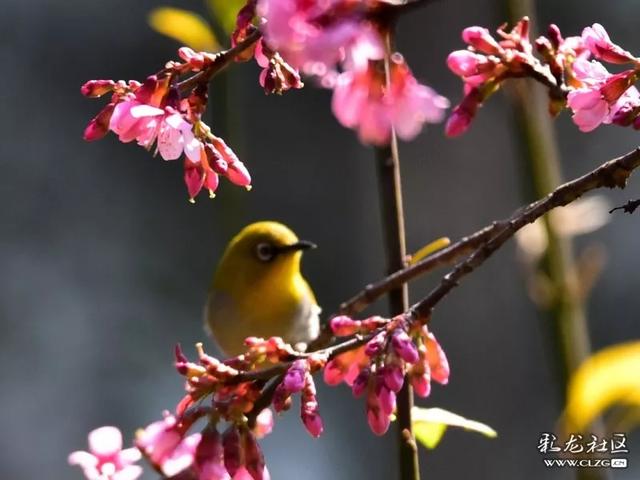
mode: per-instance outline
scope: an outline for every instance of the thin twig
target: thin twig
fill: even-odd
[[[640,166],[640,147],[625,155],[609,161],[591,172],[577,179],[562,185],[542,199],[531,204],[515,214],[507,221],[507,225],[495,236],[476,250],[471,256],[457,265],[454,269],[444,276],[440,283],[431,293],[411,307],[408,315],[415,320],[428,320],[435,306],[457,286],[462,279],[476,269],[520,229],[526,225],[533,222],[554,208],[567,205],[591,190],[604,187],[611,188],[624,188],[628,178],[633,170]]]
[[[640,199],[636,199],[638,200],[631,200],[629,201],[624,205],[619,206],[614,208],[609,211],[610,214],[618,210],[623,210],[624,213],[633,214],[640,206]]]
[[[257,28],[242,41],[233,47],[227,50],[218,53],[214,62],[209,67],[177,84],[179,90],[187,91],[199,84],[206,84],[217,74],[223,70],[240,54],[251,47],[262,37],[262,33]]]

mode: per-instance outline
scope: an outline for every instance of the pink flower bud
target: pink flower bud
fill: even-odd
[[[335,316],[330,321],[330,326],[335,336],[341,337],[353,335],[358,332],[360,326],[360,322],[351,318],[347,316]]]
[[[368,386],[369,381],[370,373],[369,369],[362,369],[358,375],[355,379],[352,385],[352,391],[353,395],[357,398],[361,396],[366,390]]]
[[[322,433],[324,428],[323,423],[321,416],[317,413],[317,409],[310,409],[304,408],[301,413],[301,417],[304,425],[307,430],[312,437],[316,438],[320,437]]]
[[[380,436],[386,433],[388,429],[390,424],[390,420],[389,416],[383,413],[379,407],[369,408],[368,404],[367,411],[367,417],[368,423],[373,433]]]
[[[244,186],[246,187],[251,185],[251,177],[248,171],[243,163],[239,161],[232,164],[228,164],[227,176],[231,182],[239,186]]]
[[[344,378],[345,372],[339,362],[335,359],[328,361],[323,370],[323,377],[326,384],[332,386],[338,385]]]
[[[448,361],[445,353],[433,334],[429,332],[426,342],[428,356],[428,360],[431,374],[431,378],[439,383],[444,385],[448,383],[450,369]]]
[[[94,98],[99,97],[103,95],[112,91],[116,84],[113,80],[92,80],[85,83],[81,88],[81,94],[85,96]]]
[[[465,96],[460,104],[455,108],[447,121],[445,128],[445,134],[450,137],[454,137],[462,134],[468,129],[476,113],[481,101],[481,95],[478,89],[472,87]]]
[[[286,373],[282,383],[283,386],[289,394],[298,392],[302,390],[305,384],[305,375],[307,371],[307,362],[304,360],[296,360],[289,368]]]
[[[494,69],[494,63],[489,61],[486,56],[475,53],[468,50],[459,50],[451,53],[447,59],[447,65],[452,72],[457,75],[463,77],[473,76]]]
[[[242,451],[240,435],[238,429],[235,425],[231,425],[224,433],[222,439],[225,466],[230,475],[233,476],[242,465]]]
[[[503,50],[486,28],[475,26],[468,27],[463,30],[462,35],[463,41],[470,45],[478,51],[487,54],[500,54]]]
[[[558,49],[560,45],[564,42],[561,32],[558,26],[554,24],[550,24],[547,31],[547,36],[550,42],[554,49]]]
[[[385,346],[386,342],[386,336],[384,332],[379,332],[381,333],[376,334],[372,339],[368,341],[365,347],[365,354],[369,357],[374,357],[380,354],[383,350]]]
[[[404,375],[402,367],[398,365],[385,365],[380,371],[380,375],[381,375],[386,386],[390,389],[396,393],[400,391],[404,383]]]
[[[416,347],[412,340],[404,330],[396,330],[392,336],[392,345],[397,355],[408,363],[415,363],[418,359],[418,352]]]
[[[414,390],[415,394],[420,397],[425,398],[429,396],[431,390],[430,377],[427,373],[420,375],[411,376],[411,384]]]
[[[395,411],[396,403],[396,395],[394,391],[390,389],[385,385],[383,381],[378,381],[375,389],[375,393],[377,397],[380,407],[385,414],[390,415]]]
[[[243,431],[242,438],[242,447],[244,455],[244,466],[254,480],[263,480],[263,475],[265,467],[264,457],[261,449],[253,434],[249,431]]]
[[[373,316],[361,321],[361,329],[364,331],[372,331],[377,329],[385,325],[389,321],[383,317],[377,316]]]
[[[323,431],[323,423],[319,413],[319,406],[317,401],[315,385],[311,374],[308,370],[305,374],[305,383],[301,398],[301,418],[308,432],[315,438],[319,437]]]
[[[200,478],[213,478],[228,479],[230,478],[224,465],[224,456],[221,437],[217,430],[214,426],[208,425],[202,433],[202,438],[196,449],[195,456],[195,464],[200,475]]]
[[[85,130],[83,136],[84,140],[91,141],[99,140],[105,136],[109,130],[110,120],[116,105],[115,103],[110,103],[102,110],[98,114],[95,118],[90,121]]]

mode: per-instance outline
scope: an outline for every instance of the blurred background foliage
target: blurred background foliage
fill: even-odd
[[[368,282],[383,275],[383,263],[372,154],[331,118],[328,92],[311,87],[279,97],[265,97],[257,83],[257,67],[244,64],[215,80],[211,93],[211,127],[226,138],[252,171],[255,187],[251,194],[223,185],[216,200],[188,204],[181,180],[181,165],[150,158],[147,153],[109,138],[93,146],[80,140],[83,127],[101,106],[79,96],[79,86],[89,78],[143,78],[177,55],[175,38],[207,48],[226,43],[240,1],[112,1],[107,5],[83,1],[9,0],[0,19],[0,58],[7,72],[0,92],[3,176],[0,186],[2,288],[0,292],[2,417],[3,428],[0,468],[2,478],[74,479],[80,474],[65,465],[67,452],[84,445],[87,430],[112,423],[129,435],[175,404],[183,389],[180,377],[172,371],[171,349],[177,340],[186,346],[203,339],[201,313],[210,274],[228,239],[245,224],[260,219],[279,219],[322,247],[305,257],[304,268],[327,314]],[[489,424],[500,434],[493,442],[452,428],[434,452],[421,454],[426,478],[571,478],[571,471],[545,469],[536,447],[541,432],[554,430],[564,408],[545,319],[534,307],[530,273],[517,259],[541,238],[535,233],[502,251],[437,310],[433,327],[451,360],[452,380],[419,405],[446,408]],[[410,252],[443,235],[455,239],[509,213],[529,196],[512,114],[503,96],[498,96],[481,111],[471,131],[458,141],[444,139],[441,126],[433,126],[414,143],[401,145],[409,247]],[[361,401],[353,401],[348,389],[320,388],[320,400],[327,433],[317,442],[308,437],[293,414],[284,417],[263,445],[274,478],[394,478],[396,457],[393,436],[374,438],[368,430]],[[580,219],[598,217],[592,210],[578,210],[573,216],[578,250],[607,253],[588,299],[588,319],[595,351],[640,336],[638,278],[638,218],[621,215],[588,229]],[[454,101],[460,98],[460,84],[443,64],[448,52],[462,47],[459,32],[467,25],[496,26],[504,20],[500,2],[449,0],[436,3],[401,21],[398,42],[418,76]],[[588,363],[572,384],[565,418],[588,423],[595,414],[588,406],[608,407],[617,402],[638,406],[638,345],[632,343],[604,350]],[[632,51],[640,53],[640,40],[635,27],[640,5],[633,0],[551,2],[539,1],[539,26],[555,21],[567,36],[596,21],[603,23],[615,40]],[[590,135],[579,134],[565,113],[556,123],[565,178],[576,176],[639,144],[637,131],[605,127]],[[640,437],[630,436],[630,469],[615,472],[615,479],[637,479]],[[640,183],[634,178],[627,192],[605,192],[609,203],[618,204],[640,195]],[[416,299],[438,276],[432,275],[411,287]],[[625,422],[637,421],[637,409],[612,416]],[[147,20],[165,36],[148,29]],[[219,13],[209,30],[212,11]],[[384,311],[382,302],[370,311]]]

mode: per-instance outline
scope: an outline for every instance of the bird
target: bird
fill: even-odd
[[[246,226],[228,244],[216,268],[209,288],[205,309],[205,328],[209,331],[222,353],[233,357],[246,351],[244,339],[251,336],[265,338],[277,336],[299,349],[304,349],[307,344],[318,336],[320,329],[320,309],[311,288],[301,273],[300,266],[303,251],[316,248],[314,243],[299,239],[291,229],[281,223],[273,221],[260,221]]]

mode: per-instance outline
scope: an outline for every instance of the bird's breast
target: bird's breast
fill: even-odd
[[[241,297],[234,297],[232,293],[214,289],[210,292],[205,311],[206,322],[220,348],[227,354],[235,355],[244,351],[244,338],[251,336],[266,338],[276,335],[293,344],[301,342],[307,343],[318,335],[320,309],[310,288],[301,275],[286,285],[276,282],[261,286],[257,285]]]

